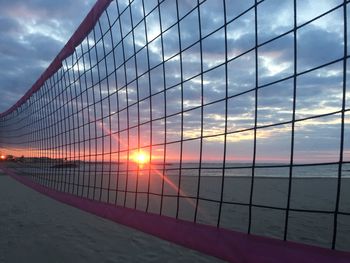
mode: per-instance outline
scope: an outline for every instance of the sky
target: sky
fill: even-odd
[[[0,112],[4,112],[23,96],[25,92],[29,89],[48,66],[65,44],[87,14],[94,4],[96,0],[85,0],[71,1],[67,0],[59,1],[31,0],[26,1],[20,0],[0,0],[0,89],[2,98],[0,102]]]
[[[181,139],[181,80],[179,35],[181,39],[183,69],[184,117],[183,138],[192,140],[184,142],[183,155],[186,160],[198,160],[200,133],[201,78],[197,75],[201,72],[199,34],[205,37],[202,42],[203,76],[203,101],[206,105],[203,109],[203,136],[220,135],[225,132],[225,104],[223,100],[226,91],[225,64],[225,38],[223,8],[222,1],[207,0],[200,4],[201,21],[200,26],[197,9],[192,10],[197,1],[179,0],[179,16],[182,17],[179,27],[171,25],[176,22],[175,1],[167,0],[160,5],[160,16],[155,8],[157,1],[145,1],[149,58],[151,70],[148,78],[146,39],[143,22],[134,29],[136,57],[136,66],[133,58],[134,52],[129,11],[120,16],[122,34],[116,24],[113,29],[116,44],[121,37],[125,37],[124,46],[127,73],[125,81],[123,67],[117,69],[118,82],[114,90],[128,84],[128,99],[131,104],[136,101],[136,85],[134,80],[138,78],[140,102],[141,137],[141,145],[150,145],[149,110],[150,102],[148,84],[150,79],[152,99],[152,119],[161,118],[153,123],[153,133],[152,144],[163,143],[165,138],[164,129],[166,123],[167,130],[166,137],[167,142],[175,142]],[[233,20],[237,16],[252,6],[254,1],[226,0],[226,20],[231,22],[227,26],[227,60],[228,104],[227,132],[232,132],[249,129],[245,132],[232,133],[227,136],[227,159],[231,161],[251,161],[253,154],[253,130],[255,118],[255,98],[256,74],[258,86],[262,86],[257,95],[257,125],[262,126],[291,121],[293,105],[293,78],[270,85],[266,85],[294,74],[294,37],[293,31],[274,41],[268,41],[293,29],[294,24],[293,1],[267,0],[257,6],[258,44],[263,44],[258,49],[257,63],[258,73],[255,66],[255,37],[254,8]],[[0,87],[3,98],[0,102],[0,111],[5,111],[25,93],[45,69],[63,46],[93,4],[93,1],[0,1],[0,26]],[[341,7],[314,21],[308,21],[343,3],[339,0],[299,0],[297,4],[297,26],[303,25],[297,32],[296,73],[304,73],[297,77],[296,104],[295,116],[297,120],[341,110],[343,93],[343,65],[342,61],[305,73],[309,70],[341,58],[344,54],[343,11]],[[295,125],[295,160],[299,162],[339,161],[341,113],[298,122]],[[291,145],[291,123],[264,128],[257,131],[257,160],[264,162],[289,162]],[[222,161],[224,136],[215,136],[203,139],[203,159],[207,161]],[[126,110],[112,116],[112,133],[127,128]],[[348,111],[345,115],[345,137],[344,152],[345,160],[350,161],[350,116]],[[117,112],[116,107],[108,108],[106,103],[99,102],[95,108],[82,113],[93,118],[101,115],[100,108],[104,111]],[[141,0],[135,0],[131,6],[134,25],[142,21]],[[119,110],[126,107],[126,88],[118,90]],[[120,44],[114,49],[117,66],[123,64],[122,48]],[[136,105],[129,108],[130,120],[129,126],[137,125]],[[167,147],[167,156],[178,156],[179,144],[175,143]],[[165,31],[163,38],[165,75],[163,79],[163,66],[158,66],[163,60],[160,33]],[[112,19],[116,9],[115,2],[109,8]],[[120,11],[126,7],[125,1],[119,1]],[[120,140],[127,141],[127,134],[122,131]],[[103,98],[109,91],[102,83]],[[130,136],[137,137],[137,130],[132,128]],[[106,39],[107,52],[111,50],[111,43]],[[349,110],[349,91],[347,97],[345,108]],[[111,68],[112,60],[107,56],[107,65]],[[159,147],[159,157],[164,153],[164,147]],[[164,101],[164,78],[167,89]],[[172,116],[164,120],[165,113]],[[139,143],[132,140],[133,147]],[[103,16],[101,23],[107,22]],[[164,112],[164,102],[168,107]],[[116,124],[119,115],[120,125]],[[160,26],[159,15],[162,21]]]

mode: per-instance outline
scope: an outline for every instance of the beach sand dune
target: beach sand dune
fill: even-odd
[[[22,185],[6,175],[0,173],[0,262],[51,262],[138,262],[221,262],[220,260],[168,242],[146,234],[87,213],[80,210],[58,202],[36,192]]]

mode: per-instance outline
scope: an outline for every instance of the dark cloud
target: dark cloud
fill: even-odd
[[[58,19],[66,18],[70,17],[69,21],[79,22],[87,13],[78,14],[82,11],[89,11],[94,2],[89,0],[79,1],[72,2],[68,0],[58,1],[52,1],[32,0],[28,1],[16,0],[10,1],[2,0],[0,1],[1,9],[0,14],[4,15],[7,14],[21,13],[25,11],[27,12],[26,16],[44,20],[57,18]],[[79,10],[79,13],[76,11]]]
[[[9,36],[12,34],[14,34],[22,31],[22,30],[18,22],[14,19],[10,17],[0,17],[0,29],[3,34]]]
[[[311,24],[304,28],[299,31],[298,38],[298,70],[299,72],[315,67],[319,66],[340,58],[343,56],[343,37],[336,32],[331,29],[321,29]]]
[[[38,0],[24,1],[16,0],[14,1],[0,1],[0,65],[1,69],[0,76],[0,88],[6,99],[1,101],[0,106],[0,111],[4,111],[17,101],[31,86],[55,57],[93,5],[95,1],[44,1]]]
[[[265,1],[258,5],[258,12],[259,14],[257,19],[258,25],[258,38],[260,44],[270,39],[286,32],[292,29],[294,25],[294,11],[293,0],[287,0],[283,1],[275,0],[268,0],[270,1]]]

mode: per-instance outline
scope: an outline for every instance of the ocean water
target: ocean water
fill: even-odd
[[[77,167],[55,168],[53,163],[49,162],[40,163],[34,163],[8,164],[19,168],[23,167],[39,173],[43,171],[48,171],[60,174],[94,173],[99,174],[111,174],[116,175],[122,173],[128,173],[129,175],[153,173],[156,171],[165,175],[174,176],[178,175],[185,176],[216,176],[223,177],[252,177],[253,171],[251,163],[225,163],[225,170],[222,163],[191,163],[185,162],[181,164],[177,163],[157,163],[150,165],[146,165],[138,166],[131,162],[129,164],[125,163],[114,163],[76,162]],[[297,164],[293,166],[292,173],[292,178],[314,178],[318,177],[337,178],[339,173],[339,164],[325,164],[307,165]],[[278,163],[256,163],[254,170],[254,177],[266,177],[285,178],[290,176],[290,169],[288,164]],[[342,163],[341,178],[350,178],[350,163]]]
[[[197,163],[182,163],[181,165],[178,163],[165,163],[167,164],[158,163],[150,165],[138,166],[132,163],[127,164],[123,163],[118,164],[114,163],[92,163],[80,162],[76,168],[65,168],[64,170],[73,173],[89,172],[94,173],[112,173],[114,174],[127,172],[131,175],[137,173],[151,173],[155,171],[159,171],[166,175],[199,176],[217,176],[252,177],[252,165],[249,163],[226,163],[224,170],[222,163],[203,163],[200,165]],[[294,165],[292,173],[292,177],[310,178],[321,177],[338,177],[339,164],[320,164],[311,166],[299,165]],[[254,176],[259,177],[289,177],[290,171],[288,164],[274,163],[257,163],[254,170]],[[341,175],[344,178],[350,177],[350,163],[343,163]]]

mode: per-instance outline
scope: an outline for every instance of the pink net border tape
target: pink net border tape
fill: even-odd
[[[99,202],[65,193],[54,190],[33,182],[30,178],[16,174],[13,170],[4,167],[0,167],[4,172],[23,184],[41,193],[54,199],[82,210],[110,220],[133,228],[175,243],[230,262],[273,262],[324,263],[328,262],[337,263],[350,263],[350,253],[344,252],[291,242],[287,242],[280,240],[241,233],[225,229],[216,228],[216,227],[179,220],[166,216],[162,216]]]
[[[20,100],[16,102],[13,106],[6,111],[2,113],[0,113],[0,117],[6,116],[8,114],[14,111],[22,105],[34,93],[42,87],[45,82],[49,78],[62,67],[62,61],[74,52],[75,47],[77,47],[84,39],[92,29],[101,15],[108,6],[113,0],[98,0],[78,28],[74,33],[64,47],[55,58],[50,65],[33,85]]]

